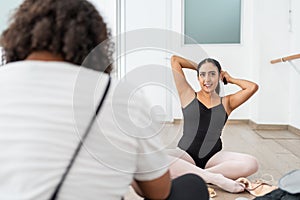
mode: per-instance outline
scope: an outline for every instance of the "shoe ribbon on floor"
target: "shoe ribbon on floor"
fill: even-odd
[[[246,191],[247,191],[254,196],[259,197],[257,196],[262,196],[278,188],[277,186],[274,186],[270,184],[263,181],[264,180],[259,180],[252,182],[247,179],[242,177],[236,180],[237,182],[242,184],[244,187]]]

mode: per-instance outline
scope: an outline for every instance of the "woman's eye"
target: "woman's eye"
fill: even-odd
[[[200,73],[200,77],[205,77],[205,74],[204,73]]]

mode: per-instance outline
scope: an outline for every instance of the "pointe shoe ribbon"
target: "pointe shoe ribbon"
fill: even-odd
[[[247,190],[252,195],[257,197],[262,196],[278,188],[278,187],[272,185],[262,181],[263,180],[258,180],[254,182],[249,181],[247,178],[242,177],[242,178],[235,180],[243,185],[244,185],[246,191]]]

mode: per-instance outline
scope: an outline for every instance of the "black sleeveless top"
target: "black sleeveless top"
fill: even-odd
[[[182,109],[184,118],[183,135],[179,142],[178,147],[184,150],[192,157],[195,162],[197,166],[204,169],[206,164],[210,158],[222,149],[222,142],[220,137],[224,126],[228,118],[227,114],[222,103],[222,97],[220,104],[211,108],[208,108],[203,104],[195,97],[192,102]]]

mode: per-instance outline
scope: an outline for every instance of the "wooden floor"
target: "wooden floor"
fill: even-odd
[[[259,179],[261,178],[270,181],[275,185],[280,177],[291,170],[300,168],[300,136],[287,131],[276,131],[252,130],[247,123],[229,123],[225,126],[222,138],[225,151],[226,150],[250,154],[254,156],[258,159],[260,167],[258,172],[250,177],[248,178],[251,180]],[[164,126],[166,132],[162,139],[169,142],[165,145],[169,147],[175,147],[182,133],[182,124],[168,124]],[[234,200],[239,197],[245,197],[251,199],[255,198],[246,192],[238,194],[233,194],[225,192],[214,186],[209,186],[214,188],[218,195],[212,200]],[[131,187],[125,198],[127,200],[140,200],[141,198],[134,194]]]

